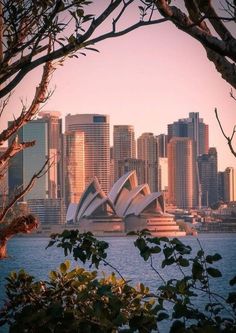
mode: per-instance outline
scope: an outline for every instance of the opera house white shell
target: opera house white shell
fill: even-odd
[[[93,179],[84,192],[78,204],[70,204],[67,214],[67,223],[74,223],[78,224],[79,229],[83,231],[91,231],[98,234],[109,232],[125,232],[133,230],[140,230],[147,227],[153,234],[160,236],[182,236],[186,233],[181,231],[174,220],[172,215],[165,213],[165,206],[164,197],[161,192],[155,192],[151,193],[148,184],[138,185],[136,171],[130,171],[117,180],[107,196],[102,189],[97,178]]]

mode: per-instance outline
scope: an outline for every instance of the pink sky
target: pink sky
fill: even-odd
[[[199,112],[205,123],[209,124],[210,146],[216,147],[218,152],[219,170],[223,170],[228,166],[236,166],[236,160],[230,152],[226,142],[221,133],[214,114],[214,108],[217,107],[226,133],[230,136],[236,121],[236,103],[229,95],[231,87],[221,77],[211,62],[207,60],[206,54],[200,43],[178,30],[169,23],[142,28],[117,39],[106,40],[97,45],[100,53],[88,51],[86,57],[81,55],[78,59],[70,59],[65,62],[64,66],[57,69],[51,82],[51,88],[55,88],[55,92],[48,102],[44,109],[60,111],[63,117],[67,114],[86,113],[102,113],[110,115],[111,129],[114,124],[130,124],[135,126],[136,138],[144,132],[152,132],[156,135],[167,132],[167,124],[179,119],[188,117],[188,112]],[[37,69],[27,77],[16,91],[1,121],[0,130],[6,126],[6,121],[12,119],[12,114],[17,115],[21,105],[20,98],[29,103],[37,80],[37,74],[41,71]]]

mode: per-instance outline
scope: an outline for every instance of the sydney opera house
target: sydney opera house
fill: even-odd
[[[127,173],[117,180],[108,194],[106,195],[102,189],[97,178],[94,178],[83,193],[78,204],[70,204],[67,213],[67,223],[72,224],[77,224],[80,232],[90,231],[97,235],[116,234],[124,234],[130,231],[135,231],[145,229],[149,229],[152,234],[158,236],[184,236],[185,232],[179,230],[178,226],[174,220],[173,215],[165,213],[165,204],[162,192],[155,192],[151,193],[148,184],[138,185],[137,177],[135,170]]]

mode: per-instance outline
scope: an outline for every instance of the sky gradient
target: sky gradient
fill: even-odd
[[[215,69],[213,64],[207,59],[206,53],[201,44],[177,29],[171,23],[162,23],[161,25],[151,26],[139,29],[125,36],[115,39],[111,39],[100,43],[96,46],[100,53],[87,51],[87,56],[66,60],[63,66],[58,67],[51,81],[51,89],[55,89],[53,95],[45,106],[43,110],[56,110],[61,112],[63,119],[66,114],[87,113],[102,113],[110,115],[111,129],[113,125],[126,124],[134,126],[136,138],[144,132],[152,132],[156,135],[167,132],[167,124],[182,118],[187,118],[189,112],[199,112],[205,123],[209,125],[209,136],[210,146],[217,148],[219,170],[222,171],[228,166],[236,167],[236,160],[230,152],[226,142],[221,133],[214,114],[214,108],[217,107],[225,132],[229,137],[232,133],[233,127],[236,123],[236,103],[230,96],[230,85],[226,83]],[[7,120],[12,120],[12,113],[16,116],[21,108],[21,103],[20,99],[29,104],[41,69],[37,69],[22,81],[21,85],[16,90],[1,120],[0,129],[5,128]],[[236,138],[233,143],[236,149]]]

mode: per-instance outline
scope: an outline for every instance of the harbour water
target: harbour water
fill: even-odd
[[[49,238],[37,238],[25,237],[23,238],[15,238],[10,241],[8,247],[9,258],[0,262],[0,304],[2,305],[4,294],[5,277],[12,271],[17,271],[22,268],[39,279],[47,279],[50,270],[55,270],[65,259],[62,249],[52,247],[46,250],[45,248],[48,244]],[[133,285],[142,282],[154,291],[160,283],[156,274],[150,267],[150,263],[143,261],[133,243],[136,238],[130,237],[106,237],[102,238],[109,243],[108,256],[108,261],[119,270],[126,279],[130,280]],[[214,264],[221,270],[223,276],[219,279],[212,279],[211,284],[212,289],[224,296],[230,289],[228,282],[236,273],[236,234],[200,234],[198,237],[206,254],[220,253],[223,259]],[[155,259],[154,263],[156,267],[160,271],[164,278],[169,279],[176,277],[176,271],[175,267],[169,267],[163,270],[160,268],[161,258],[159,254]],[[186,244],[193,248],[193,253],[195,253],[200,249],[196,237],[189,236],[180,239]],[[111,271],[109,267],[101,265],[101,270],[107,273]],[[72,257],[72,264],[75,264]],[[77,265],[83,265],[78,262]]]

